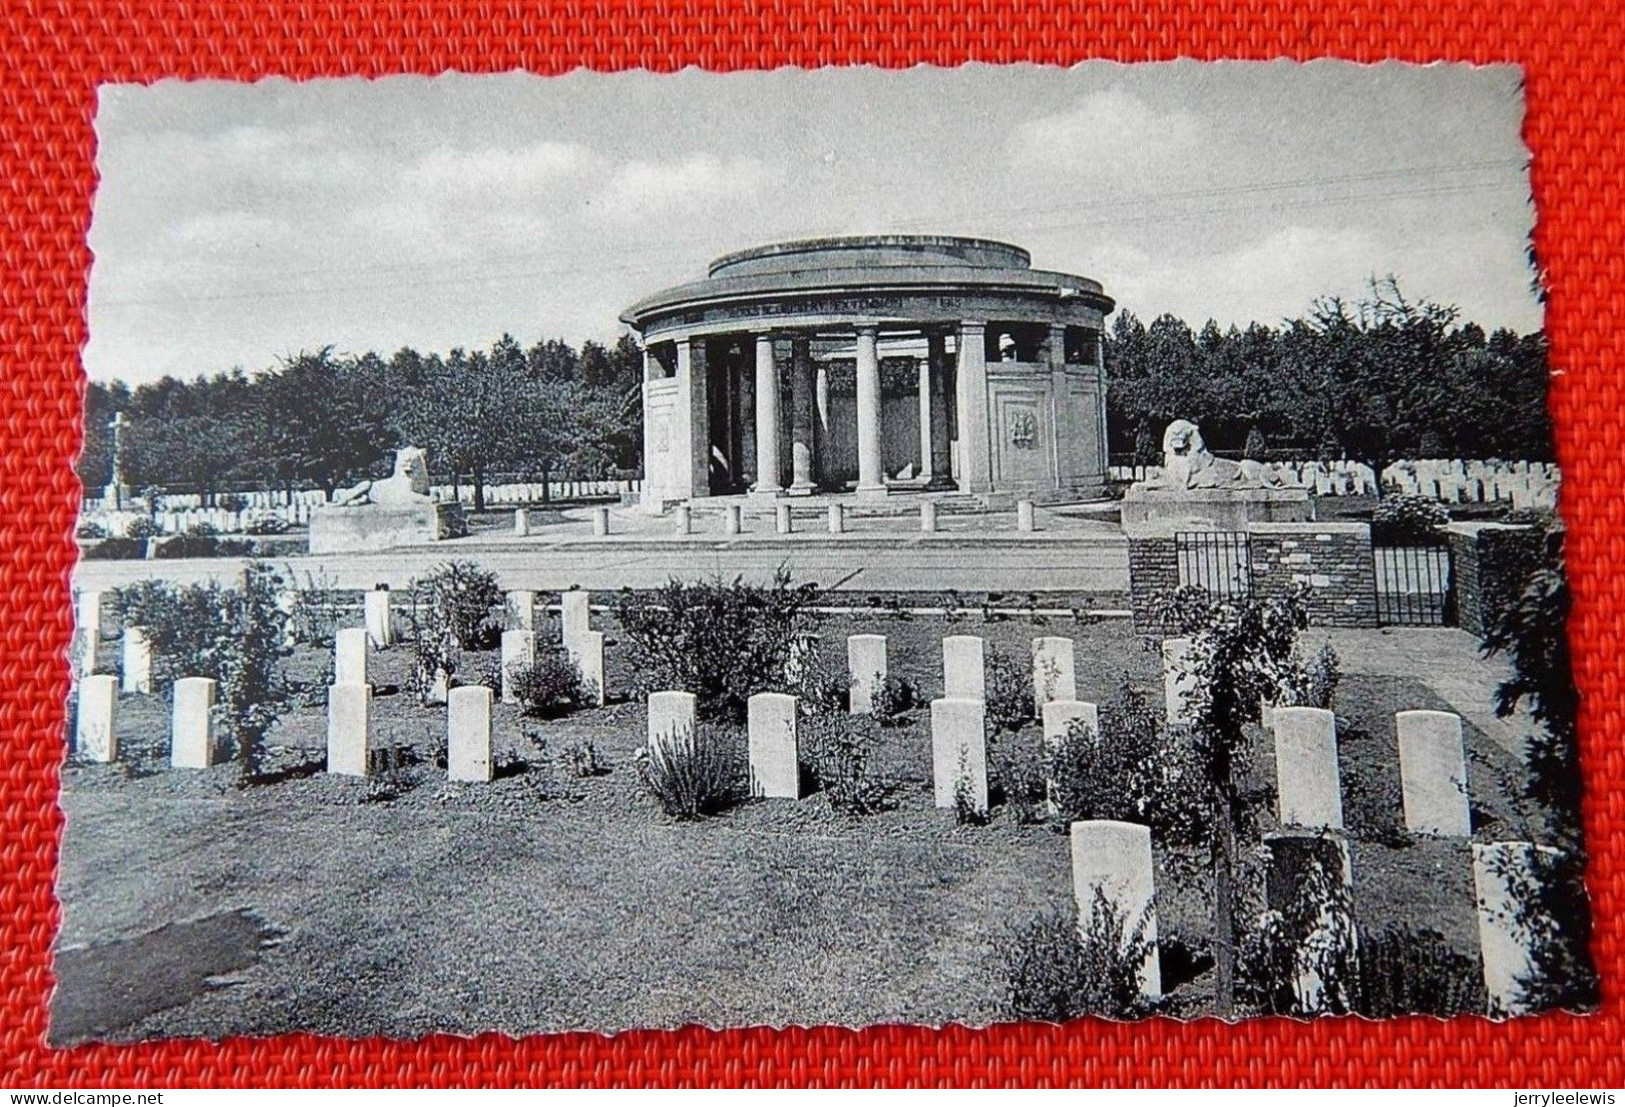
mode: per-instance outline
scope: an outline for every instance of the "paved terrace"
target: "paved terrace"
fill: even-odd
[[[377,552],[277,557],[303,579],[306,574],[335,588],[369,588],[381,582],[397,588],[448,559],[472,559],[495,573],[507,589],[558,590],[575,586],[596,590],[658,587],[673,576],[692,578],[719,574],[764,580],[783,564],[795,579],[853,592],[909,591],[1127,593],[1127,545],[1116,524],[1066,509],[1036,512],[1038,531],[1018,532],[1015,511],[972,515],[939,514],[937,534],[920,533],[917,514],[848,518],[846,534],[829,535],[822,519],[796,518],[796,534],[777,535],[771,516],[746,515],[741,535],[725,536],[721,509],[696,511],[691,535],[676,536],[672,517],[650,517],[632,508],[612,509],[611,535],[594,538],[589,508],[532,509],[530,536],[513,533],[511,512],[481,516],[469,538]],[[246,559],[217,559],[81,562],[75,569],[75,587],[101,590],[155,577],[183,584],[239,574]]]

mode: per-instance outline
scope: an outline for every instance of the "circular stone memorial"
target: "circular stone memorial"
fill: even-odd
[[[960,237],[885,235],[786,242],[729,254],[712,262],[706,279],[668,289],[628,307],[621,317],[636,333],[645,352],[644,415],[645,504],[655,510],[700,497],[748,493],[767,498],[847,491],[868,499],[902,489],[953,489],[986,497],[1017,493],[1051,503],[1096,498],[1104,493],[1107,466],[1101,336],[1104,318],[1115,306],[1098,282],[1081,276],[1033,269],[1028,251],[1005,243]]]

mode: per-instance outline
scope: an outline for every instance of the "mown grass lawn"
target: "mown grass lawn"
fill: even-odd
[[[494,728],[498,759],[510,770],[488,785],[448,785],[432,758],[444,735],[444,708],[423,708],[407,690],[408,646],[374,656],[374,742],[411,750],[419,762],[371,782],[322,774],[326,714],[318,696],[290,710],[271,735],[282,780],[240,790],[233,764],[198,773],[167,770],[167,700],[136,695],[120,701],[123,764],[65,766],[62,802],[67,815],[59,888],[63,909],[53,1041],[283,1033],[413,1036],[437,1031],[522,1033],[683,1025],[985,1023],[1007,1017],[1001,954],[1010,927],[1071,901],[1067,838],[1046,826],[1020,825],[1001,807],[985,827],[961,827],[931,804],[928,711],[886,731],[878,769],[898,781],[894,808],[861,818],[833,811],[825,798],[749,803],[692,824],[669,820],[643,790],[632,759],[646,729],[641,703],[624,701],[543,723],[498,706]],[[1346,677],[1336,707],[1346,723],[1340,749],[1360,925],[1428,926],[1477,959],[1467,844],[1411,840],[1401,830],[1393,711],[1446,706],[1413,678]],[[887,633],[893,670],[940,695],[940,637],[981,632],[997,647],[1025,658],[1035,634],[1075,637],[1080,698],[1108,700],[1123,676],[1161,695],[1160,659],[1124,623],[877,617],[830,619],[823,636],[839,652],[847,632]],[[1158,855],[1158,927],[1167,944],[1206,954],[1212,918],[1201,869]],[[1468,726],[1475,819],[1489,836],[1512,827],[1519,765]],[[1201,1014],[1209,996],[1206,974],[1169,968],[1173,1013]],[[568,774],[563,749],[591,741],[610,771],[587,779]],[[326,655],[306,649],[289,660],[290,675],[317,687],[325,680]],[[609,629],[610,692],[627,687],[626,662]],[[1255,773],[1274,779],[1267,736],[1260,739]],[[1036,751],[1032,728],[1002,741]]]

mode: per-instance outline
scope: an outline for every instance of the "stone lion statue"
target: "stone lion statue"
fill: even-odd
[[[1214,456],[1207,449],[1198,427],[1188,420],[1179,419],[1170,423],[1163,436],[1163,466],[1160,478],[1146,483],[1151,487],[1174,490],[1187,489],[1247,489],[1285,486],[1285,482],[1275,470],[1256,461],[1248,460],[1234,462]]]
[[[429,478],[425,450],[415,447],[404,447],[397,450],[393,474],[388,478],[364,481],[335,493],[332,503],[339,506],[356,506],[368,504],[395,506],[431,502]]]

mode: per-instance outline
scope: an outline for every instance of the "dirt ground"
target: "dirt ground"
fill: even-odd
[[[64,766],[62,801],[67,817],[58,894],[63,905],[52,1042],[275,1034],[298,1030],[345,1036],[548,1032],[674,1026],[990,1022],[1006,1018],[1000,953],[1010,927],[1072,901],[1067,838],[1044,826],[1020,825],[1001,807],[986,826],[962,827],[932,805],[928,710],[886,730],[880,768],[900,782],[894,809],[859,818],[832,811],[826,798],[749,803],[692,824],[671,821],[644,791],[632,760],[646,733],[642,703],[614,698],[630,676],[608,619],[594,615],[608,633],[610,705],[550,721],[530,720],[499,704],[493,724],[500,777],[486,785],[449,785],[432,758],[444,735],[444,708],[422,707],[407,687],[411,651],[402,645],[373,656],[375,744],[407,750],[403,767],[371,782],[324,774],[326,653],[305,648],[288,661],[289,675],[311,687],[271,734],[279,780],[239,789],[235,764],[204,771],[169,771],[167,696],[125,696],[120,703],[121,764]],[[1392,712],[1450,706],[1412,677],[1351,675],[1339,688],[1340,754],[1359,924],[1428,926],[1477,960],[1468,845],[1403,834]],[[1022,659],[1037,634],[1075,638],[1079,698],[1108,701],[1123,676],[1161,696],[1160,657],[1122,621],[871,617],[832,617],[822,634],[837,649],[849,632],[888,634],[892,670],[941,695],[940,637],[973,632]],[[1157,912],[1163,942],[1205,953],[1212,919],[1205,878],[1159,854]],[[1468,725],[1475,832],[1504,837],[1518,820],[1508,796],[1522,767]],[[1171,1011],[1202,1013],[1210,981],[1170,965]],[[567,771],[563,750],[590,741],[609,771],[584,779]],[[1268,736],[1260,735],[1255,772],[1274,779]]]

